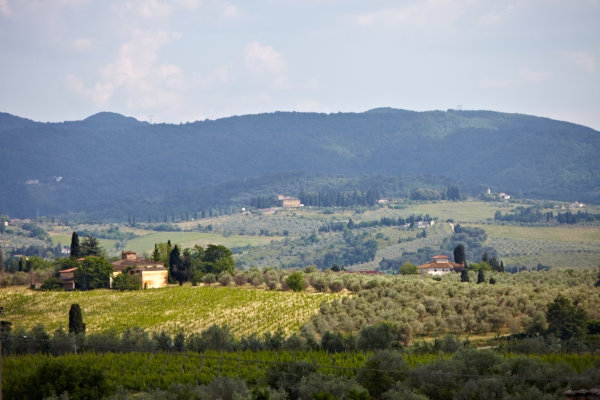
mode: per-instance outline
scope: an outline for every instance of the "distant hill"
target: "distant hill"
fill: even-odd
[[[177,193],[190,197],[185,209],[200,209],[208,190],[213,192],[213,200],[223,204],[252,191],[252,182],[257,182],[275,192],[282,185],[291,191],[287,176],[301,177],[296,188],[310,187],[312,181],[322,185],[332,174],[342,178],[347,189],[350,178],[368,185],[364,177],[420,176],[436,182],[459,182],[465,189],[481,186],[528,197],[600,202],[600,132],[579,125],[532,116],[484,111],[441,111],[417,112],[387,108],[380,108],[361,113],[328,114],[285,112],[241,116],[183,124],[151,124],[113,113],[100,113],[81,121],[57,123],[39,123],[0,112],[0,214],[19,216],[43,215],[82,211],[98,213],[108,209],[122,213],[126,204],[142,213],[168,208],[169,202],[177,202]]]

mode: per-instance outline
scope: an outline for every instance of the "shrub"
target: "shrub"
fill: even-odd
[[[121,291],[132,290],[141,290],[141,275],[137,274],[131,274],[126,272],[119,274],[113,278],[113,282],[112,285],[113,289]]]
[[[42,290],[63,290],[62,284],[60,279],[56,277],[52,276],[45,280],[42,284],[40,288]]]
[[[285,279],[287,285],[294,291],[298,292],[304,290],[304,281],[302,273],[296,271],[292,273]]]
[[[404,373],[410,368],[407,363],[399,353],[388,351],[379,351],[369,358],[364,365],[358,372],[356,378],[359,384],[366,388],[373,397],[378,397],[385,392],[391,389],[393,385],[404,377]]]
[[[70,400],[103,398],[113,393],[114,389],[110,387],[107,380],[102,372],[90,365],[85,368],[79,368],[70,364],[68,360],[60,359],[47,359],[42,365],[18,382],[12,382],[4,387],[5,398],[18,399],[40,399],[55,395],[63,395],[65,392]]]

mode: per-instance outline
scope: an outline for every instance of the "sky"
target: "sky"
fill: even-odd
[[[334,112],[360,112],[379,107],[392,107],[420,111],[453,109],[497,111],[537,115],[576,123],[600,130],[600,0],[395,0],[259,0],[253,1],[187,0],[0,0],[0,111],[39,121],[80,120],[101,111],[115,112],[145,121],[176,123],[274,111]]]

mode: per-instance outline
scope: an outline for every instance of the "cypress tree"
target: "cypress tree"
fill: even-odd
[[[81,255],[81,247],[79,242],[79,238],[76,232],[73,232],[72,234],[70,252],[70,256],[74,258],[79,258]]]
[[[461,282],[468,282],[470,281],[468,272],[466,268],[464,268],[461,272]]]
[[[69,313],[69,333],[80,334],[85,334],[86,326],[84,322],[83,324],[82,312],[79,304],[72,304]]]
[[[458,244],[455,248],[453,252],[454,258],[454,262],[460,264],[464,263],[466,259],[465,252],[465,248],[463,244]]]
[[[1,248],[0,249],[0,270],[2,270],[4,266],[3,261],[3,252]]]
[[[484,283],[485,281],[485,277],[483,268],[480,268],[478,274],[477,283]]]

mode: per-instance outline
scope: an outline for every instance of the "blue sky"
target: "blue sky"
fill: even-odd
[[[455,0],[402,1],[302,0],[223,1],[219,0],[0,0],[0,111],[40,121],[79,120],[100,111],[111,111],[155,122],[183,122],[235,115],[283,110],[329,112],[361,111],[386,106],[413,110],[482,109],[538,115],[578,123],[600,130],[600,0]]]

